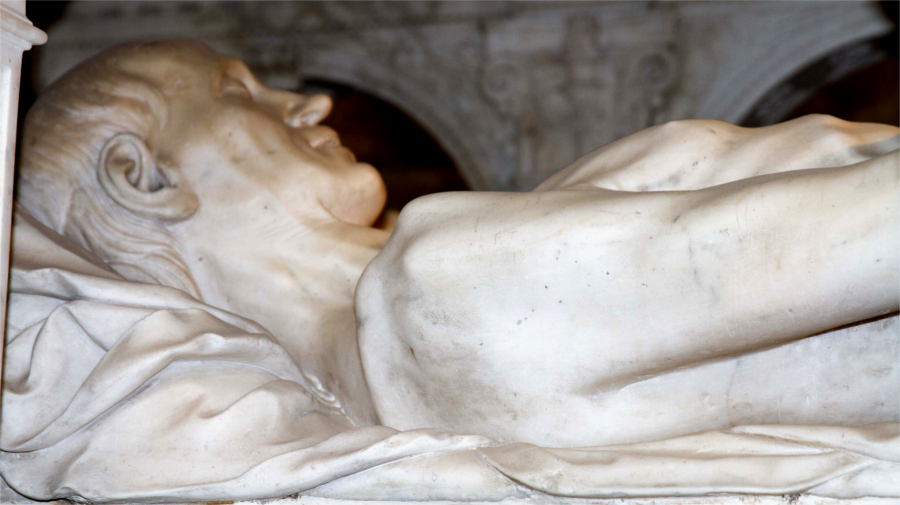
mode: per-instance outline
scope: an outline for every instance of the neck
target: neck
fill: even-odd
[[[376,423],[377,419],[363,374],[357,340],[353,298],[356,285],[363,270],[385,243],[389,233],[382,230],[354,226],[328,219],[301,227],[292,219],[283,219],[280,224],[267,221],[265,225],[242,231],[217,232],[214,241],[197,240],[202,229],[184,230],[185,233],[198,232],[184,254],[205,302],[253,320],[266,327],[293,358],[323,399],[342,409],[357,424]]]

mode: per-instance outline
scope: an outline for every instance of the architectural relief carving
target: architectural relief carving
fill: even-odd
[[[542,17],[489,24],[487,39],[488,64],[482,77],[482,87],[500,113],[513,126],[503,148],[518,155],[514,177],[509,183],[513,188],[524,189],[534,187],[557,168],[564,166],[580,156],[616,139],[665,120],[668,95],[676,81],[678,65],[671,48],[675,46],[673,26],[675,19],[670,12],[642,16],[639,23],[603,23],[601,16],[589,12],[558,16],[554,19]]]
[[[387,100],[409,113],[439,140],[473,189],[526,190],[582,155],[606,143],[643,128],[673,119],[707,118],[739,123],[767,92],[805,66],[846,45],[880,36],[892,28],[872,3],[800,2],[645,3],[475,2],[303,2],[255,4],[224,2],[132,2],[124,3],[72,3],[66,16],[51,29],[51,43],[43,51],[37,79],[43,87],[77,62],[121,41],[169,37],[198,37],[218,49],[245,59],[266,84],[296,90],[306,78],[326,79],[353,86]]]

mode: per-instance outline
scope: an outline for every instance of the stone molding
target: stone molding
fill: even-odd
[[[0,327],[5,328],[10,242],[17,118],[22,58],[22,53],[34,46],[47,42],[47,35],[39,29],[34,27],[25,16],[25,0],[6,0],[0,4],[0,64],[0,114],[4,122],[0,128],[0,149],[2,149],[3,175],[0,179],[0,226],[2,226],[2,238],[0,238],[0,278],[3,286],[0,298]],[[4,339],[0,339],[0,357],[2,353]],[[2,378],[2,363],[0,363],[0,378]]]

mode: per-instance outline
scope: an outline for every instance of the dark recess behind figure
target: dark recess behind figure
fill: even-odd
[[[878,39],[877,44],[889,55],[887,59],[860,70],[834,83],[823,88],[794,110],[786,119],[822,111],[851,121],[885,123],[900,127],[900,58],[900,6],[900,1],[880,1],[879,6],[886,17],[893,22],[894,30],[887,35]]]
[[[388,197],[386,208],[399,210],[412,199],[435,192],[462,191],[469,189],[457,170],[453,161],[433,137],[413,119],[396,107],[376,97],[349,87],[323,81],[307,80],[303,93],[323,92],[333,97],[334,105],[332,112],[322,123],[338,131],[342,143],[355,153],[358,159],[371,164],[379,170],[386,184]]]
[[[36,91],[33,76],[34,69],[33,62],[33,51],[25,51],[23,55],[17,122],[17,132],[21,132],[26,112],[36,100]],[[26,1],[26,15],[33,25],[44,31],[64,14],[65,7],[68,1]],[[17,135],[17,146],[16,159],[19,159],[19,142],[22,135]]]
[[[900,127],[900,63],[895,57],[869,66],[820,89],[788,115],[785,120],[815,113],[823,113],[830,114],[849,121],[883,123]]]
[[[755,109],[741,123],[746,126],[764,126],[814,113],[829,114],[849,121],[882,123],[900,126],[900,61],[897,56],[900,49],[900,32],[898,28],[898,9],[900,1],[885,1],[878,4],[881,11],[893,24],[893,30],[884,36],[864,41],[858,41],[837,49],[801,69],[770,90],[757,104]],[[799,93],[807,95],[800,101],[791,103],[791,96]],[[834,75],[847,65],[854,69],[845,75]]]

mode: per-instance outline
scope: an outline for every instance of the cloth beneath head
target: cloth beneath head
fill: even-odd
[[[381,426],[356,427],[321,399],[301,369],[259,324],[204,304],[176,289],[124,280],[93,255],[16,210],[3,378],[0,473],[14,490],[35,500],[71,498],[95,502],[132,500],[144,502],[229,501],[280,497],[298,493],[344,499],[488,500],[542,496],[601,497],[697,496],[715,493],[790,494],[804,492],[830,497],[898,496],[900,488],[900,424],[890,423],[859,427],[745,426],[632,445],[571,449],[551,449],[429,429],[401,432]],[[821,336],[837,344],[863,338],[898,341],[898,323],[895,317]]]

